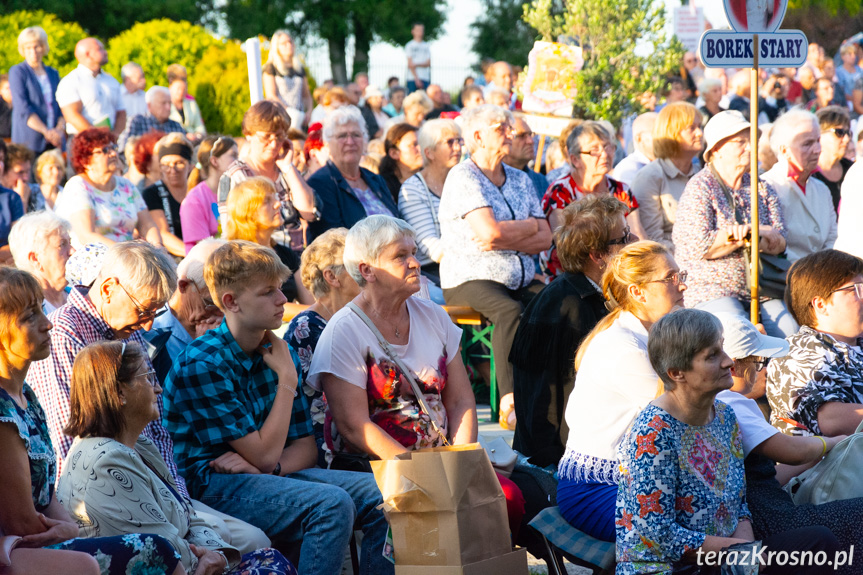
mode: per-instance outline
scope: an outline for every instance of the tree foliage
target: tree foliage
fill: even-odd
[[[190,92],[196,96],[204,122],[209,132],[236,135],[241,135],[242,117],[251,104],[248,82],[248,73],[246,57],[239,42],[232,40],[210,46],[190,74]]]
[[[66,22],[78,22],[88,34],[104,39],[110,38],[132,27],[138,22],[167,17],[177,20],[200,21],[212,12],[213,0],[0,0],[0,9],[4,14],[17,10],[41,10],[55,14]]]
[[[75,68],[77,64],[74,57],[74,49],[77,42],[86,36],[86,32],[75,22],[70,23],[64,22],[52,14],[47,14],[39,9],[35,11],[18,11],[0,16],[0,70],[6,71],[11,66],[23,61],[18,51],[17,42],[18,34],[25,28],[32,26],[41,26],[48,36],[50,52],[44,57],[44,63],[57,69],[62,76]]]
[[[820,9],[821,13],[828,12],[834,16],[840,12],[845,12],[849,14],[855,14],[863,8],[863,1],[859,0],[789,0],[788,7],[789,12],[793,10],[802,10],[810,8],[815,8]]]
[[[563,37],[573,39],[583,46],[585,63],[582,71],[574,73],[574,85],[577,90],[574,108],[574,116],[590,119],[606,119],[617,125],[627,116],[644,111],[638,97],[647,91],[659,93],[668,74],[678,68],[684,50],[677,38],[668,38],[664,31],[665,24],[664,3],[651,0],[532,0],[531,4],[525,6],[524,20],[539,32],[543,39],[551,41]]]
[[[109,63],[106,67],[106,71],[120,79],[120,69],[126,62],[133,61],[141,65],[150,84],[166,84],[166,67],[175,62],[183,65],[188,69],[191,83],[198,72],[195,68],[208,48],[221,42],[204,28],[183,21],[177,22],[165,19],[160,19],[134,25],[129,29],[110,40],[107,47],[109,55]]]
[[[536,31],[527,24],[522,18],[524,0],[484,0],[484,13],[471,26],[473,34],[473,49],[480,58],[490,58],[494,60],[502,60],[518,66],[527,66],[528,54],[538,36]],[[504,21],[507,26],[501,26]]]
[[[863,12],[847,12],[842,10],[832,14],[819,7],[812,6],[801,8],[792,8],[790,4],[781,28],[798,29],[804,32],[810,42],[816,42],[824,47],[828,56],[832,56],[838,49],[843,40],[863,30]]]

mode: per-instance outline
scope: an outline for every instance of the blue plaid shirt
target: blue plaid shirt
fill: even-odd
[[[125,151],[125,146],[129,138],[134,137],[142,136],[152,131],[160,131],[166,134],[176,132],[181,133],[185,135],[186,131],[180,123],[170,119],[160,122],[153,116],[148,113],[145,115],[138,115],[131,118],[125,130],[120,136],[118,140],[118,146],[121,153]]]
[[[256,353],[251,357],[242,350],[224,320],[220,326],[193,340],[177,358],[166,379],[164,393],[165,425],[174,440],[174,452],[179,471],[187,480],[187,488],[198,498],[206,488],[212,471],[208,463],[227,452],[232,451],[229,442],[243,437],[261,428],[270,412],[276,394],[278,375],[266,365],[261,355]],[[290,426],[286,443],[313,434],[309,402],[305,394],[301,393],[294,399]],[[301,386],[302,382],[300,361],[294,349],[291,353]]]

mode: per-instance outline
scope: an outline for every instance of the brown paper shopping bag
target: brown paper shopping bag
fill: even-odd
[[[392,529],[396,565],[465,565],[503,555],[512,551],[504,494],[485,451],[477,444],[460,446],[442,447],[409,452],[393,460],[371,462],[376,481],[383,496],[383,508]]]

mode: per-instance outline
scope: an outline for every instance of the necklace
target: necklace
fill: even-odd
[[[395,334],[397,338],[401,338],[401,334],[398,325],[381,316],[368,300],[365,296],[365,292],[362,292],[363,299],[375,315],[380,319],[390,324],[394,329]]]
[[[332,318],[333,314],[329,309],[321,300],[317,300],[317,303],[326,311],[330,318]]]

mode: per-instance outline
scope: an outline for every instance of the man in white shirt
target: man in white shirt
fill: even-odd
[[[116,137],[123,132],[126,122],[126,113],[124,104],[120,94],[120,84],[116,79],[104,72],[102,68],[109,60],[102,43],[95,38],[86,38],[76,43],[75,56],[80,65],[61,80],[56,93],[56,98],[66,121],[67,133],[73,135],[92,127],[108,127]]]
[[[630,186],[637,173],[655,158],[653,150],[653,130],[659,114],[652,112],[647,112],[637,116],[632,125],[634,150],[632,154],[628,155],[615,166],[613,172],[613,178]]]
[[[121,68],[121,77],[122,81],[121,96],[125,108],[127,120],[139,115],[145,115],[147,112],[147,107],[145,95],[146,81],[143,70],[139,64],[130,61]]]
[[[429,44],[424,41],[424,25],[420,23],[415,23],[411,31],[413,38],[405,47],[409,72],[407,80],[407,90],[409,94],[419,89],[423,89],[429,85],[431,79],[430,70],[430,61],[431,57]]]

